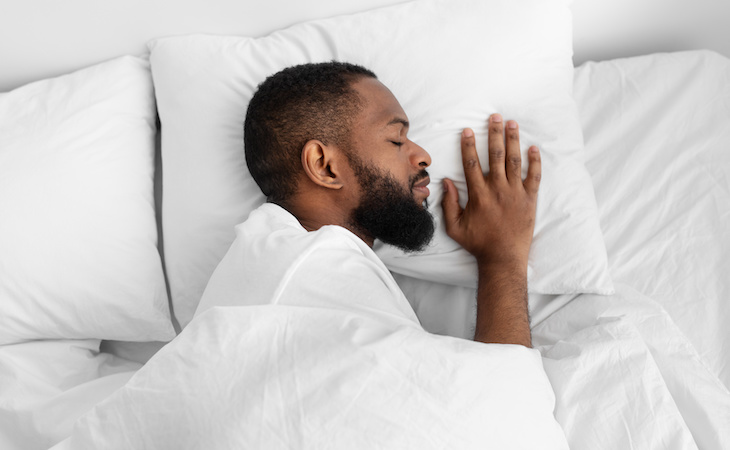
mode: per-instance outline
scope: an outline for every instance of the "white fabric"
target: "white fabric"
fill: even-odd
[[[593,178],[613,277],[661,303],[713,371],[730,387],[730,257],[730,75],[730,59],[709,51],[694,51],[650,56],[587,64],[576,71],[575,94],[579,102],[586,136],[587,166]]]
[[[611,296],[581,295],[553,296],[546,302],[531,295],[531,307],[539,306],[539,320],[532,323],[533,344],[543,353],[543,363],[556,395],[556,418],[563,428],[572,450],[641,448],[646,449],[730,449],[730,393],[714,372],[707,367],[701,356],[659,303],[666,303],[672,299],[658,298],[656,302],[627,286],[617,282],[617,293]],[[473,336],[474,290],[396,277],[399,283],[409,288],[406,292],[425,328],[431,331],[465,337]]]
[[[476,289],[426,281],[394,273],[394,278],[411,305],[424,328],[432,333],[470,339],[474,337],[476,318]],[[580,294],[553,295],[529,293],[528,303],[530,320],[532,325],[538,324],[547,318],[553,313],[578,296]]]
[[[534,341],[545,355],[544,365],[556,393],[556,414],[573,449],[616,448],[683,448],[730,449],[730,402],[728,395],[730,359],[727,299],[730,293],[730,267],[726,255],[730,254],[730,235],[726,226],[730,211],[730,166],[727,151],[730,147],[730,61],[711,52],[686,52],[591,63],[576,69],[574,91],[584,126],[588,168],[593,176],[602,227],[605,232],[611,272],[619,287],[616,295],[607,297],[582,295],[542,296],[530,294]],[[427,331],[463,337],[473,336],[475,290],[395,276]],[[635,286],[652,300],[626,285]]]
[[[155,107],[148,61],[135,57],[123,57],[58,78],[40,81],[0,95],[0,298],[3,304],[0,319],[0,344],[43,338],[146,340],[170,340],[174,335],[157,241],[153,194]]]
[[[142,365],[100,353],[98,340],[51,340],[45,341],[34,341],[0,346],[0,447],[4,450],[45,450],[70,435],[75,421],[101,401],[124,385]]]
[[[344,309],[378,317],[383,313],[418,324],[418,320],[408,302],[390,273],[373,251],[358,237],[343,227],[327,225],[312,233],[304,229],[295,217],[279,206],[266,203],[252,212],[247,221],[236,227],[237,237],[211,278],[203,296],[196,315],[214,306],[240,306],[269,304],[298,306],[302,305],[328,309]]]
[[[530,296],[533,319],[533,341],[546,356],[542,362],[556,394],[555,411],[573,450],[604,448],[684,448],[729,449],[728,393],[714,378],[730,365],[730,352],[722,350],[727,343],[728,262],[716,255],[730,254],[724,220],[728,206],[727,125],[727,60],[703,51],[618,60],[586,65],[576,70],[575,93],[585,127],[589,169],[593,174],[612,267],[618,283],[616,295],[604,297],[592,295]],[[415,306],[422,324],[429,330],[437,324],[442,332],[466,333],[464,324],[471,320],[474,290],[413,279],[422,302]],[[168,361],[204,361],[206,351],[219,349],[228,336],[196,343],[192,335],[176,349]],[[34,383],[42,377],[29,370],[13,378],[9,390],[1,391],[8,381],[0,379],[0,399],[13,388],[51,395]],[[643,197],[640,190],[656,184],[657,191],[666,192],[663,202]],[[219,364],[226,364],[227,353],[211,361],[205,381],[223,377],[214,373]],[[167,393],[167,379],[189,369],[186,364],[175,372],[163,372],[155,382]],[[53,373],[69,386],[77,365]],[[22,367],[33,367],[44,358],[32,352],[20,352],[27,360]],[[690,148],[696,162],[713,161],[699,165],[681,158]],[[206,326],[216,336],[219,319],[211,318]],[[191,392],[183,380],[176,394]],[[14,413],[12,402],[6,403],[5,417]],[[650,299],[621,282],[637,285]],[[674,236],[659,248],[655,239]],[[633,219],[638,225],[620,233]],[[97,402],[106,397],[106,391],[99,390]],[[35,447],[4,445],[0,447],[24,449]],[[68,391],[65,400],[72,401],[74,391]],[[621,270],[622,264],[629,264],[630,270]],[[6,359],[0,350],[0,362]]]
[[[727,304],[730,293],[730,232],[727,225],[730,213],[730,60],[712,52],[695,51],[653,55],[586,64],[576,69],[574,91],[584,129],[588,167],[596,190],[601,226],[605,236],[612,278],[633,287],[661,304],[698,351],[705,363],[730,387],[730,311]],[[475,290],[439,284],[397,275],[396,279],[428,331],[463,337],[473,336]],[[545,296],[530,294],[532,324],[540,323],[555,310],[571,300],[574,296]]]
[[[562,431],[553,418],[553,396],[537,351],[514,345],[486,345],[425,333],[391,275],[373,251],[356,236],[340,226],[327,226],[313,232],[306,231],[292,215],[277,205],[266,204],[252,212],[248,220],[237,228],[237,239],[212,276],[194,320],[178,338],[155,355],[127,386],[80,421],[67,446],[77,449],[130,448],[316,448],[441,448],[455,445],[461,448],[483,448],[484,444],[501,448],[567,448]]]
[[[660,305],[629,287],[617,282],[617,292],[614,296],[580,295],[533,329],[533,344],[543,353],[543,363],[556,395],[556,418],[564,429],[572,450],[604,448],[613,449],[730,449],[730,393],[720,380],[705,365],[697,352]]]
[[[456,406],[464,394],[459,388],[494,386],[505,389],[503,376],[520,383],[533,373],[534,366],[520,367],[524,350],[516,346],[484,345],[421,333],[411,326],[399,327],[392,334],[382,331],[382,318],[376,322],[343,311],[288,306],[214,308],[201,316],[175,341],[165,348],[124,388],[81,420],[72,439],[59,448],[197,448],[207,441],[218,448],[233,448],[244,443],[255,448],[277,448],[292,443],[312,442],[314,446],[344,447],[334,438],[351,439],[349,424],[369,432],[360,442],[367,448],[376,448],[395,422],[379,423],[377,429],[351,419],[361,405],[375,405],[366,411],[379,415],[393,412],[410,426],[434,411],[433,402],[448,396]],[[580,295],[533,329],[533,342],[543,355],[543,365],[556,396],[555,413],[572,450],[603,448],[680,449],[726,449],[730,443],[730,393],[702,362],[700,357],[659,304],[621,283],[614,296]],[[459,439],[480,435],[469,429],[471,415],[452,416],[446,406],[433,424],[435,432],[431,446],[470,448]],[[547,408],[539,379],[530,392],[512,391],[509,383],[505,395],[512,405]],[[515,431],[512,417],[503,426],[488,408],[480,414],[481,433],[485,424],[498,423],[516,435],[536,433],[535,429]],[[436,390],[423,408],[424,393],[411,377],[404,381],[402,374],[423,375]],[[468,383],[473,364],[491,364],[488,379],[480,372],[477,383]],[[392,443],[384,448],[431,448],[417,441]],[[477,444],[511,448],[494,435]],[[500,404],[477,394],[471,407]],[[551,422],[545,417],[524,418],[537,426]],[[333,410],[335,400],[342,400],[350,407]],[[535,448],[549,448],[545,441],[534,441]],[[342,433],[319,433],[322,426]],[[351,376],[360,389],[347,386]],[[424,347],[410,345],[424,338]],[[400,424],[397,432],[410,433]],[[285,407],[294,413],[280,414]],[[250,422],[255,431],[245,429]]]
[[[263,202],[262,194],[249,174],[244,161],[242,127],[247,105],[257,85],[270,75],[291,64],[337,60],[359,63],[373,70],[401,103],[411,122],[410,138],[432,153],[431,207],[440,223],[441,178],[448,176],[456,181],[463,202],[466,198],[458,139],[464,126],[475,129],[486,170],[486,118],[496,110],[520,122],[523,148],[535,143],[543,149],[543,178],[528,274],[532,291],[546,293],[583,292],[609,293],[612,289],[589,176],[583,165],[582,136],[572,95],[571,18],[567,0],[457,0],[422,0],[363,13],[301,24],[260,39],[197,35],[159,39],[150,43],[152,69],[162,126],[165,167],[163,213],[166,261],[175,314],[183,327],[191,319],[210,275],[234,239],[233,227]],[[472,257],[447,237],[440,225],[434,243],[424,254],[409,257],[387,246],[377,252],[391,270],[430,280],[475,287],[477,271]]]
[[[355,311],[277,305],[273,306],[221,307],[210,309],[196,318],[177,339],[160,351],[127,385],[80,420],[66,446],[75,449],[138,448],[172,449],[201,448],[231,449],[238,448],[337,448],[360,449],[385,448],[412,449],[446,448],[567,449],[562,431],[553,418],[553,396],[537,351],[510,345],[486,345],[453,338],[435,336],[401,320],[388,320],[390,313],[374,319]]]

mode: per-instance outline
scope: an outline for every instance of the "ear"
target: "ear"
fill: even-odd
[[[303,168],[308,178],[314,183],[320,186],[330,189],[341,189],[344,185],[344,181],[339,166],[340,162],[341,152],[336,147],[324,145],[320,140],[309,140],[303,147],[301,155]]]

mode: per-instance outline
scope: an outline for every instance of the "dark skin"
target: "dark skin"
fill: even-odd
[[[362,195],[358,181],[345,154],[345,149],[313,139],[307,142],[302,149],[302,162],[303,170],[298,179],[297,193],[287,202],[287,207],[306,229],[315,230],[326,224],[336,224],[349,229],[369,245],[373,246],[374,238],[349,224],[352,211],[358,206]],[[370,78],[362,78],[353,84],[365,103],[363,110],[357,118],[350,135],[352,150],[356,151],[363,162],[389,172],[407,188],[409,178],[431,164],[430,155],[422,148],[407,138],[409,124],[406,114],[391,92],[377,80]],[[425,186],[429,180],[423,180],[413,191],[415,201],[421,204],[430,194]]]
[[[538,148],[533,146],[528,151],[529,162],[526,180],[522,180],[518,124],[512,120],[508,122],[505,134],[501,116],[496,114],[490,117],[488,145],[490,171],[487,175],[483,174],[477,155],[473,132],[467,128],[462,134],[462,157],[469,198],[464,210],[458,204],[458,193],[451,180],[444,179],[445,194],[442,203],[447,234],[477,258],[479,275],[476,330],[474,339],[486,343],[512,343],[531,347],[527,300],[527,262],[534,229],[537,195],[541,177],[541,164]]]
[[[477,319],[474,340],[487,343],[517,344],[532,347],[527,304],[527,263],[534,227],[537,195],[541,174],[540,156],[537,147],[529,147],[527,176],[523,181],[518,126],[514,121],[503,122],[501,115],[490,116],[488,141],[490,173],[484,175],[477,156],[475,139],[472,130],[467,129],[462,133],[461,148],[469,199],[463,210],[458,203],[458,193],[452,181],[445,178],[442,204],[447,234],[476,258],[479,276],[477,295]],[[309,140],[302,149],[302,172],[298,179],[298,190],[286,206],[306,229],[312,231],[329,224],[341,225],[353,232],[369,245],[373,245],[374,237],[350,225],[351,212],[358,206],[362,193],[357,179],[342,148],[316,140]],[[364,101],[364,107],[352,127],[350,151],[356,151],[363,162],[386,171],[408,188],[409,179],[431,164],[431,158],[425,150],[407,138],[408,119],[401,106],[390,91],[376,79],[362,78],[352,84]],[[429,194],[426,178],[412,189],[415,203],[422,204]]]

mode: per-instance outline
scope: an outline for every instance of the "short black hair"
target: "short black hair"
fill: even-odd
[[[328,145],[346,146],[353,119],[362,107],[362,100],[352,87],[352,83],[363,77],[377,78],[373,72],[361,66],[349,63],[332,61],[323,63],[310,63],[287,68],[269,77],[259,85],[249,104],[244,124],[244,143],[246,163],[252,176],[270,202],[282,204],[296,191],[298,175],[301,165],[301,151],[305,143],[312,139],[317,139]]]

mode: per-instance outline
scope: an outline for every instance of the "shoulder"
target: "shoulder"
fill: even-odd
[[[288,279],[276,297],[276,303],[301,306],[319,307],[331,309],[342,309],[391,321],[406,322],[411,325],[419,323],[411,306],[390,272],[369,246],[348,231],[339,227],[324,227],[317,231],[317,245],[313,245],[303,252],[288,274]]]
[[[266,204],[252,212],[245,222],[236,227],[236,239],[212,276],[197,313],[212,306],[235,306],[270,304],[356,310],[377,314],[395,315],[412,322],[417,320],[410,305],[390,273],[374,251],[357,236],[343,227],[330,225],[311,232],[304,229],[295,217],[278,205]]]
[[[362,257],[376,261],[381,261],[370,247],[354,234],[342,226],[331,225],[325,226],[315,231],[308,231],[304,229],[295,216],[283,208],[275,204],[267,203],[253,211],[247,220],[236,227],[236,240],[233,246],[242,247],[242,251],[250,258],[263,262],[271,258],[278,260],[287,259],[287,264],[294,264],[297,259],[305,258],[314,252],[321,253],[333,252],[350,258],[355,257]]]

